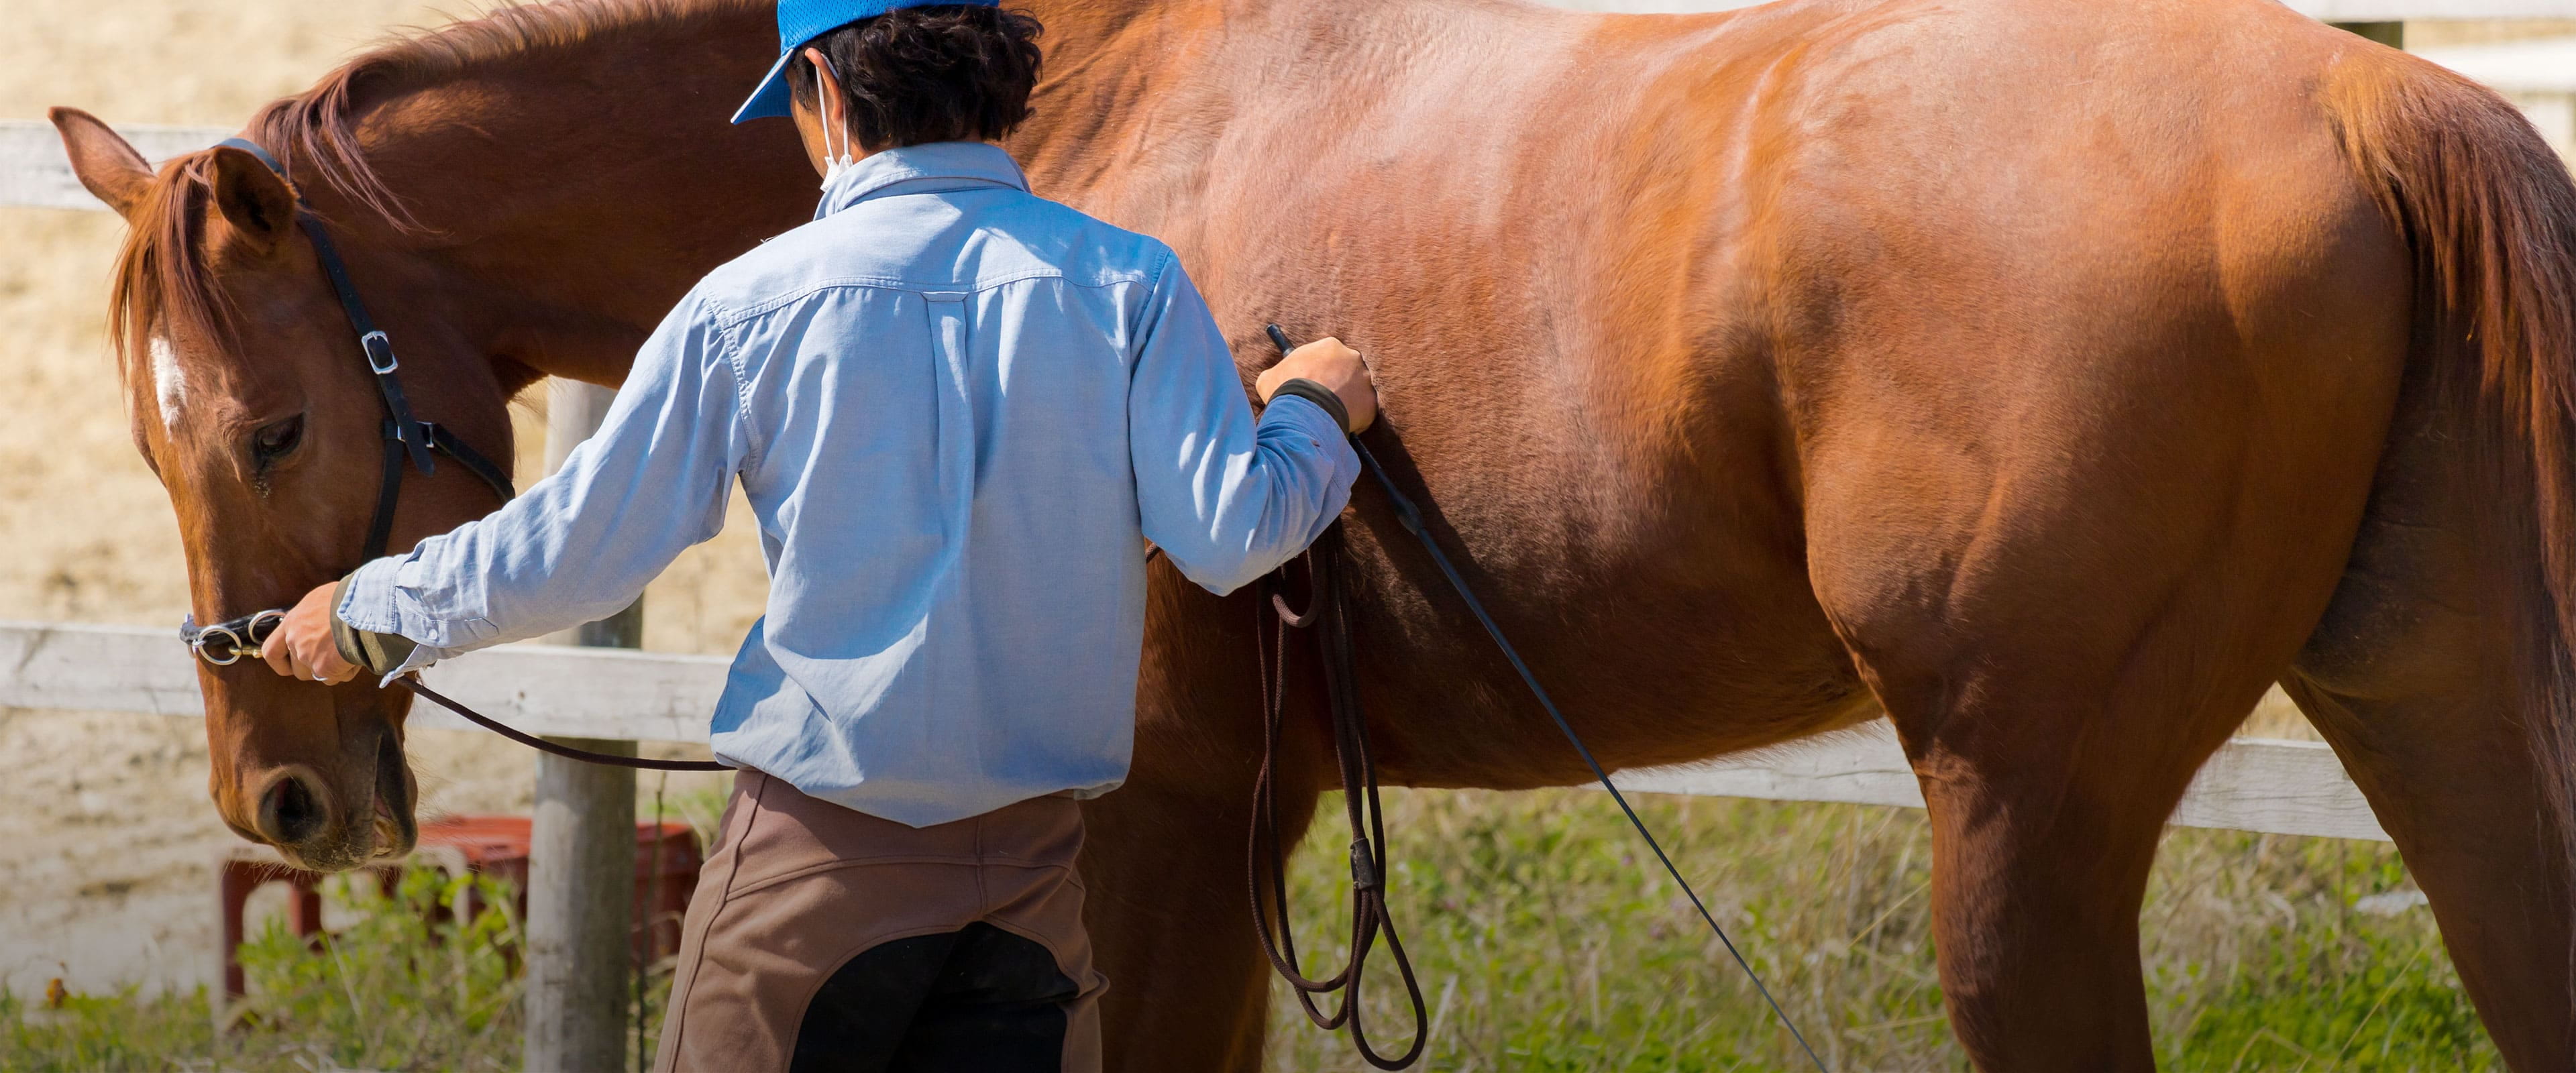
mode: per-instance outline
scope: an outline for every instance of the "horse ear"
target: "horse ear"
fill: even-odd
[[[215,173],[212,185],[214,203],[228,224],[256,249],[265,254],[278,248],[295,224],[295,196],[286,183],[254,155],[236,148],[225,147],[214,150]]]
[[[49,110],[49,119],[56,126],[75,174],[87,190],[121,215],[130,217],[150,186],[154,173],[139,152],[104,122],[83,110],[57,106]]]

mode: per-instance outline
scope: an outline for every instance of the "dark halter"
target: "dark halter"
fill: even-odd
[[[296,193],[296,222],[310,242],[354,333],[384,405],[382,479],[360,563],[372,562],[387,552],[407,465],[427,477],[436,473],[435,454],[444,454],[481,481],[505,504],[516,496],[509,473],[438,425],[415,417],[397,375],[400,367],[388,335],[373,322],[324,226]],[[285,618],[282,610],[270,609],[201,628],[191,614],[184,617],[179,636],[197,658],[212,666],[229,666],[245,657],[258,658],[265,640]],[[596,763],[665,770],[729,770],[723,765],[709,762],[655,760],[596,753],[546,741],[474,712],[406,676],[392,682],[507,737],[543,751]],[[286,168],[274,155],[252,141],[235,136],[217,145],[250,153],[293,189]]]
[[[383,480],[360,562],[379,559],[387,550],[402,484],[405,458],[425,477],[435,475],[434,453],[444,453],[480,480],[505,504],[516,494],[508,473],[438,425],[415,418],[397,375],[400,367],[388,335],[376,326],[351,281],[344,262],[319,219],[305,206],[299,191],[296,195],[296,222],[306,234],[359,343],[363,356],[385,407]],[[237,136],[218,143],[218,147],[238,149],[253,155],[293,189],[286,168],[262,146]]]
[[[490,488],[504,504],[516,496],[507,472],[442,428],[414,416],[397,375],[400,366],[387,334],[376,326],[351,281],[344,262],[319,219],[307,207],[296,192],[296,222],[308,238],[359,343],[361,353],[385,407],[383,468],[378,496],[359,562],[370,562],[386,553],[403,482],[406,460],[424,476],[435,474],[434,453],[445,453]],[[228,666],[246,655],[254,655],[284,614],[271,609],[201,628],[191,614],[183,617],[180,636],[196,656],[213,666]],[[218,143],[218,148],[236,148],[252,155],[293,188],[285,167],[265,148],[237,136]]]

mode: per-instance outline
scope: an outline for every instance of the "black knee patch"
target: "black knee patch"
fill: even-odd
[[[957,931],[902,939],[874,946],[845,962],[817,992],[800,1023],[791,1070],[795,1073],[1032,1073],[1059,1070],[1068,1020],[1064,1007],[1079,991],[1043,945],[981,922]]]

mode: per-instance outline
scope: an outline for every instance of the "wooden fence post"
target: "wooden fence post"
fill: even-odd
[[[524,1068],[565,1073],[618,1073],[626,1064],[628,981],[635,850],[635,772],[538,754],[528,893]],[[573,446],[597,430],[614,391],[558,378],[549,386],[548,472],[558,468]],[[555,642],[595,647],[640,648],[643,606],[640,599],[620,614],[550,637]],[[633,742],[564,738],[565,743],[596,752],[634,755]]]

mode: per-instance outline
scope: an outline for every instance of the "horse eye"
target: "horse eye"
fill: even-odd
[[[264,426],[256,431],[252,439],[252,451],[256,464],[264,467],[292,452],[300,443],[304,426],[304,416],[299,415]]]

